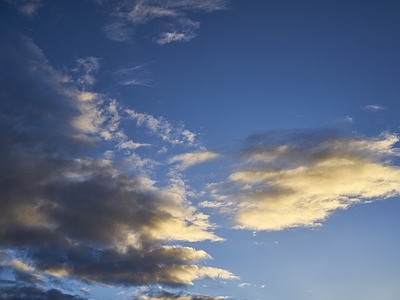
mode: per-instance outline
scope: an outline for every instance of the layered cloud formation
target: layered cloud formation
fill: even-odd
[[[12,270],[20,283],[39,283],[48,278],[60,278],[75,279],[83,282],[116,285],[164,284],[173,286],[191,285],[193,281],[204,277],[230,279],[236,277],[227,270],[202,265],[201,261],[211,258],[205,251],[174,244],[178,242],[217,241],[222,240],[212,232],[214,225],[187,200],[185,188],[174,183],[164,186],[158,186],[143,172],[125,172],[120,167],[136,163],[132,160],[112,161],[113,154],[93,156],[93,150],[100,150],[111,144],[111,149],[134,149],[148,144],[134,144],[119,127],[122,111],[115,99],[90,91],[99,62],[94,58],[78,60],[77,68],[65,75],[51,66],[39,48],[26,36],[2,34],[0,63],[1,71],[0,165],[2,166],[0,176],[0,246],[2,250],[0,257],[1,266]],[[130,112],[126,116],[126,120],[138,118],[160,135],[166,134],[163,128],[168,125],[172,133],[176,130],[165,120],[156,120],[153,116]],[[54,294],[55,299],[70,299],[54,290],[47,291],[35,290],[38,299],[46,299]],[[180,126],[179,135],[189,144],[194,142],[194,135]],[[24,292],[11,286],[2,291],[12,295]],[[166,137],[168,142],[175,143],[176,139]]]
[[[278,132],[250,137],[245,148],[239,155],[240,162],[235,166],[236,170],[229,175],[226,181],[209,186],[217,201],[204,202],[202,206],[218,208],[223,212],[234,211],[233,218],[236,227],[254,230],[280,230],[293,227],[310,227],[317,226],[336,210],[346,209],[353,204],[400,195],[400,169],[392,164],[390,160],[399,155],[399,149],[394,146],[399,140],[396,135],[387,133],[375,138],[341,136],[335,132],[327,130],[313,131]]]

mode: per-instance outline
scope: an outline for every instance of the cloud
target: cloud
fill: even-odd
[[[56,289],[45,290],[37,287],[27,286],[21,286],[15,285],[15,286],[8,288],[2,290],[2,296],[0,296],[0,299],[6,300],[10,299],[27,300],[86,300],[88,299],[75,295],[66,294]]]
[[[218,241],[222,239],[213,233],[214,225],[209,222],[207,215],[197,211],[187,198],[185,188],[176,184],[158,185],[144,173],[128,172],[123,171],[125,161],[113,161],[113,155],[104,150],[114,136],[116,145],[128,149],[138,147],[118,128],[121,118],[118,101],[87,89],[95,82],[92,73],[98,69],[96,58],[77,61],[83,75],[74,80],[72,75],[66,75],[54,69],[31,39],[21,35],[11,35],[1,32],[0,74],[0,163],[0,248],[9,251],[0,253],[3,266],[12,269],[16,278],[33,275],[26,282],[42,278],[74,279],[87,283],[98,283],[116,285],[160,284],[177,286],[193,284],[194,280],[205,278],[234,279],[234,275],[227,270],[201,265],[210,257],[205,251],[173,244],[181,242]],[[170,141],[192,143],[191,137],[182,126],[176,128],[164,119],[134,112],[129,118],[142,123]],[[39,299],[71,299],[56,291],[29,290]],[[24,288],[15,287],[4,291],[10,295],[25,296]],[[94,151],[107,154],[94,155]]]
[[[222,207],[224,212],[232,212],[235,226],[246,229],[275,231],[293,227],[312,227],[317,226],[337,210],[346,209],[353,204],[400,195],[400,169],[391,163],[391,159],[399,155],[399,149],[393,146],[400,140],[395,134],[386,133],[374,138],[356,137],[343,137],[331,130],[314,131],[279,132],[251,137],[248,141],[248,147],[238,155],[240,159],[235,171],[228,176],[227,180],[209,187],[217,200],[227,205]]]
[[[148,77],[150,73],[147,68],[147,64],[141,64],[132,67],[119,69],[119,70],[114,72],[113,74],[119,78],[119,84],[125,86],[133,86],[137,85],[142,86],[147,86],[147,87],[151,86],[152,82]]]
[[[186,153],[178,155],[171,157],[168,161],[169,164],[178,163],[177,168],[181,170],[187,169],[187,168],[197,164],[201,163],[218,158],[220,155],[216,153],[209,151],[198,151],[196,152]]]
[[[368,111],[375,112],[383,110],[387,109],[386,108],[382,106],[375,104],[373,105],[367,105],[363,107],[363,109]]]
[[[166,28],[166,31],[162,32],[157,40],[157,44],[163,45],[172,42],[183,42],[188,41],[192,39],[196,36],[195,31],[200,27],[200,23],[184,19],[185,20],[181,20],[175,24],[171,25]]]
[[[181,124],[175,126],[162,117],[155,118],[155,117],[149,114],[143,113],[139,113],[132,109],[127,109],[126,112],[129,115],[130,119],[135,120],[138,126],[143,126],[147,128],[151,133],[158,136],[164,141],[168,142],[174,145],[181,144],[191,146],[193,146],[197,144],[195,140],[196,135],[188,130]]]
[[[130,40],[133,33],[133,28],[130,27],[129,24],[120,21],[116,21],[114,22],[109,24],[103,27],[103,30],[107,38],[108,38],[113,41],[122,42],[126,42]]]
[[[117,147],[120,149],[125,149],[134,150],[140,147],[147,147],[151,146],[151,144],[143,143],[136,143],[131,140],[127,141],[125,141],[118,144]]]
[[[29,18],[33,18],[34,15],[36,15],[39,8],[43,6],[43,4],[42,0],[5,0],[6,2],[16,6],[20,13],[24,14],[25,16]]]
[[[134,294],[134,299],[141,300],[210,300],[227,299],[231,299],[230,297],[224,296],[216,296],[218,297],[203,295],[196,295],[181,293],[173,293],[166,291],[161,290],[163,291],[158,291],[154,292],[150,291],[140,291]]]
[[[173,0],[138,0],[136,1],[115,1],[111,3],[106,1],[96,3],[107,5],[112,12],[111,14],[114,20],[104,27],[104,31],[107,37],[115,41],[129,41],[137,27],[151,23],[160,29],[157,30],[155,41],[161,45],[175,41],[188,41],[195,37],[200,24],[187,17],[188,13],[198,12],[209,13],[215,11],[228,9],[229,0],[208,0],[204,1],[190,0],[183,0],[179,1]]]

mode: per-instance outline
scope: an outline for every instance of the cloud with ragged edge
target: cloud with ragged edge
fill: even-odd
[[[145,113],[140,113],[132,109],[126,109],[126,113],[127,113],[130,119],[136,121],[137,126],[142,126],[148,129],[150,133],[162,138],[162,140],[175,145],[179,145],[186,144],[190,146],[198,145],[196,141],[196,134],[191,132],[185,128],[183,124],[179,124],[178,126],[175,126],[168,121],[162,117],[157,118],[149,114]]]
[[[215,225],[209,222],[208,216],[198,211],[187,198],[186,186],[172,182],[163,186],[150,178],[143,168],[147,165],[136,152],[118,161],[114,152],[130,150],[134,152],[137,147],[149,147],[147,143],[133,142],[120,127],[120,123],[134,120],[149,129],[151,133],[172,145],[195,145],[195,135],[181,126],[176,127],[165,119],[135,112],[126,114],[126,110],[117,100],[93,91],[94,75],[99,67],[99,60],[91,57],[78,60],[77,67],[67,75],[52,67],[40,49],[26,36],[1,33],[0,63],[2,67],[0,86],[2,92],[0,96],[0,166],[0,207],[0,267],[11,270],[18,281],[0,286],[3,295],[21,295],[25,290],[34,289],[35,285],[50,278],[100,284],[130,286],[160,284],[171,286],[192,285],[194,280],[209,278],[234,279],[235,275],[226,270],[202,264],[212,257],[205,251],[182,245],[178,242],[219,241],[223,240],[212,232]],[[75,299],[56,290],[35,289],[38,299]],[[139,168],[139,172],[125,171],[127,163]],[[103,151],[104,155],[92,156],[95,149]]]
[[[18,11],[24,15],[29,18],[33,18],[33,16],[37,14],[37,12],[43,5],[43,1],[41,0],[4,0],[4,1],[13,5],[18,9]]]
[[[25,286],[21,287],[13,286],[3,290],[2,296],[0,296],[0,299],[5,300],[13,299],[24,300],[90,300],[87,298],[81,297],[77,295],[66,294],[57,289],[52,289],[46,290],[42,288],[33,286]]]
[[[217,296],[197,295],[181,293],[172,293],[164,290],[154,291],[150,291],[146,289],[133,293],[133,299],[142,300],[218,300],[226,299],[228,300],[233,298],[226,296]]]
[[[246,148],[238,156],[239,161],[228,177],[222,182],[208,185],[215,200],[204,202],[201,206],[214,208],[231,215],[236,228],[274,231],[297,227],[314,227],[319,225],[337,210],[344,210],[355,204],[393,197],[400,195],[400,169],[391,163],[392,159],[399,156],[399,149],[394,146],[400,140],[396,134],[384,133],[374,138],[355,136],[343,136],[330,130],[310,131],[278,132],[254,136],[248,139]]]
[[[103,30],[108,38],[115,41],[124,42],[129,41],[137,28],[146,24],[151,24],[157,27],[154,39],[155,42],[162,45],[172,42],[182,42],[192,40],[196,35],[196,31],[200,28],[200,23],[192,20],[186,14],[196,12],[209,13],[215,11],[228,9],[228,0],[204,0],[200,1],[194,0],[182,0],[178,1],[172,0],[137,0],[135,1],[95,1],[98,3],[108,7],[108,11],[112,11],[111,15],[114,20],[105,26]]]

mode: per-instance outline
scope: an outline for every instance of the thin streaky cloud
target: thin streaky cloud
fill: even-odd
[[[188,168],[194,165],[208,161],[213,160],[219,157],[220,155],[214,152],[208,151],[200,151],[196,152],[186,153],[171,157],[168,161],[169,164],[172,164],[177,163],[177,168],[181,170],[187,169]]]
[[[152,81],[150,77],[150,73],[148,69],[148,64],[140,64],[132,67],[124,68],[123,68],[113,72],[113,75],[117,77],[119,84],[118,82],[119,85],[128,86],[136,86],[134,85],[150,87],[152,85]]]
[[[136,143],[131,140],[127,141],[125,141],[118,144],[117,147],[120,149],[125,149],[134,150],[140,147],[150,147],[151,145],[152,144],[144,143]]]
[[[199,27],[199,23],[187,17],[187,12],[208,13],[215,11],[228,9],[228,5],[230,1],[221,0],[211,1],[201,1],[189,0],[181,1],[167,0],[163,1],[157,0],[139,0],[130,2],[124,1],[106,2],[98,3],[108,5],[112,11],[111,15],[114,21],[105,26],[103,29],[108,38],[115,41],[128,41],[132,38],[135,28],[155,21],[162,28],[159,33],[155,33],[154,41],[161,45],[176,41],[181,42],[192,40],[196,35],[196,31]]]
[[[166,31],[162,32],[157,40],[157,44],[163,45],[172,42],[184,42],[189,41],[196,36],[196,31],[200,26],[200,22],[194,22],[190,20],[186,19],[181,19],[177,23],[167,26]]]
[[[387,108],[376,104],[370,104],[372,105],[367,105],[362,108],[365,110],[375,112],[384,110]]]
[[[116,21],[106,25],[102,28],[104,33],[107,38],[113,41],[120,42],[126,42],[130,40],[132,36],[134,31],[133,28],[124,22],[120,21]]]

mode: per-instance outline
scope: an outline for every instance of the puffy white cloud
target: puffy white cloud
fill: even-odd
[[[209,186],[224,204],[225,199],[230,199],[230,211],[234,211],[234,222],[237,227],[255,230],[282,230],[286,228],[302,226],[309,227],[317,226],[336,210],[345,209],[353,204],[396,196],[400,194],[400,168],[390,163],[390,158],[399,155],[399,150],[393,146],[400,140],[395,134],[385,133],[376,138],[342,137],[328,133],[310,132],[306,134],[297,133],[284,137],[283,141],[273,144],[270,136],[259,137],[240,156],[242,160],[237,166],[237,171],[230,174],[226,182]]]

